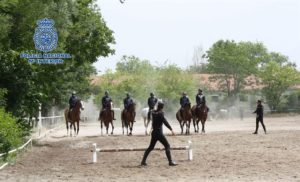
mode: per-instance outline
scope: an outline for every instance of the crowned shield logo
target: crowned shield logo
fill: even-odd
[[[38,27],[35,29],[35,33],[33,38],[34,40],[35,47],[36,49],[44,52],[48,52],[53,50],[57,47],[58,37],[56,29],[54,26],[55,22],[51,19],[43,18],[45,19],[38,20],[37,23]]]

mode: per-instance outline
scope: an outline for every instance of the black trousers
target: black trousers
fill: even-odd
[[[161,142],[162,144],[165,148],[166,155],[168,159],[169,162],[173,161],[172,160],[171,156],[170,147],[169,143],[164,135],[160,132],[153,131],[152,134],[152,135],[149,147],[146,150],[143,157],[142,163],[145,163],[147,159],[147,158],[150,153],[154,148],[156,144],[157,141]]]
[[[261,116],[257,117],[256,118],[256,128],[255,132],[257,132],[259,127],[259,122],[260,122],[264,130],[265,133],[266,131],[266,129],[263,121],[263,117]]]

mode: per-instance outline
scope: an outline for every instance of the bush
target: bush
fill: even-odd
[[[22,141],[21,134],[22,132],[19,127],[16,121],[17,121],[10,113],[6,113],[4,109],[2,108],[0,108],[0,153],[4,153],[9,151],[10,149],[18,147],[18,145],[20,145]]]

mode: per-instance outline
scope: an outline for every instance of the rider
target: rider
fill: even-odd
[[[105,96],[102,97],[102,107],[101,111],[103,111],[107,108],[108,108],[112,101],[112,100],[109,95],[109,92],[107,91],[105,91]],[[115,111],[111,110],[113,118],[113,120],[117,120],[114,118],[114,112]]]
[[[70,112],[75,106],[77,101],[78,100],[76,96],[76,92],[74,91],[73,90],[71,97],[69,99],[69,108]]]
[[[127,92],[126,97],[123,101],[124,106],[124,110],[123,110],[122,115],[123,117],[123,115],[128,109],[130,105],[134,103],[133,99],[131,97],[130,93],[128,93]],[[135,118],[135,114],[136,114],[134,110],[134,116]]]
[[[70,118],[70,113],[71,111],[75,106],[78,99],[76,96],[76,92],[74,91],[73,90],[71,97],[69,99],[69,110],[68,115]]]
[[[181,104],[180,112],[180,116],[183,117],[183,113],[184,107],[185,105],[190,103],[189,99],[185,91],[184,93],[183,91],[182,96],[180,99],[180,106]]]
[[[206,105],[206,102],[205,95],[204,95],[202,90],[200,89],[198,89],[198,92],[196,96],[196,104],[198,108],[199,106],[199,108],[203,106],[206,106],[206,107],[209,112],[209,108]]]
[[[148,115],[148,120],[150,119],[150,115],[151,111],[155,108],[154,107],[156,104],[158,100],[154,95],[153,91],[152,93],[151,91],[150,96],[148,99],[148,104],[149,108]]]
[[[131,97],[130,93],[128,93],[127,92],[126,97],[123,101],[124,105],[124,110],[126,111],[128,109],[129,105],[133,103],[133,99]]]

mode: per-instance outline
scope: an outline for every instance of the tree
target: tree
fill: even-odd
[[[107,26],[94,0],[46,0],[40,1],[24,0],[20,1],[14,0],[2,0],[0,3],[0,28],[1,32],[0,39],[0,88],[4,88],[8,91],[5,96],[6,102],[6,110],[11,112],[16,116],[33,116],[37,114],[38,103],[42,103],[44,115],[47,109],[54,105],[63,107],[67,104],[68,98],[72,90],[76,90],[79,96],[83,99],[87,98],[91,89],[88,77],[92,74],[95,74],[95,68],[91,65],[101,56],[105,57],[115,52],[110,46],[114,42],[113,33]],[[38,65],[34,64],[30,65],[26,60],[20,58],[20,53],[27,50],[31,53],[39,53],[34,49],[33,36],[36,25],[36,21],[45,17],[53,19],[59,36],[58,47],[52,52],[64,52],[72,54],[72,59],[66,60],[64,64],[56,65]]]
[[[233,41],[225,40],[227,41],[221,40],[215,43],[214,43],[212,47],[208,50],[206,55],[208,59],[208,69],[211,73],[215,74],[212,79],[219,82],[220,89],[222,89],[227,93],[229,97],[236,97],[237,95],[246,84],[245,79],[248,76],[256,73],[258,64],[262,62],[267,54],[267,51],[263,44],[259,43],[245,42],[241,42],[237,43]]]
[[[271,109],[275,110],[277,109],[279,105],[281,100],[282,94],[286,91],[291,87],[300,82],[300,79],[299,74],[294,66],[290,65],[292,64],[287,62],[285,63],[276,61],[277,56],[273,57],[272,54],[270,59],[266,64],[262,66],[259,73],[259,77],[261,78],[262,83],[264,87],[262,91],[266,98],[268,104]],[[276,59],[272,61],[272,57]]]
[[[116,72],[112,72],[110,71],[101,76],[101,83],[96,90],[101,93],[96,95],[95,103],[100,106],[101,98],[104,94],[104,90],[109,90],[110,94],[114,101],[114,103],[122,107],[123,99],[125,96],[125,92],[130,92],[134,99],[138,104],[138,106],[147,107],[147,99],[149,96],[150,92],[154,92],[157,97],[163,99],[166,103],[166,110],[169,111],[179,107],[179,99],[183,90],[189,94],[193,95],[195,88],[194,80],[191,74],[187,72],[182,70],[175,65],[165,65],[159,68],[156,67],[150,64],[150,62],[146,60],[142,60],[134,56],[124,56],[117,64]]]

